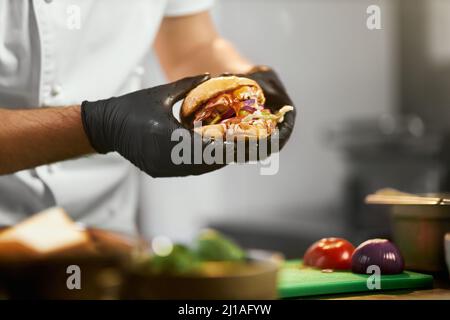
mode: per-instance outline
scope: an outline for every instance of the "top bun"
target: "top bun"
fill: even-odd
[[[185,98],[181,107],[181,119],[191,115],[208,100],[222,93],[236,89],[242,86],[252,86],[257,88],[258,96],[260,96],[259,100],[264,100],[263,92],[257,82],[249,78],[233,76],[223,76],[212,78],[202,83],[189,92]]]

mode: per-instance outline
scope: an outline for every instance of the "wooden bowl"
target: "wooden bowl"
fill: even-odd
[[[121,270],[124,260],[128,259],[132,251],[140,240],[136,238],[113,232],[94,228],[87,228],[86,230],[93,245],[94,250],[89,252],[83,251],[70,251],[42,257],[31,256],[27,258],[23,257],[19,259],[0,259],[0,292],[8,299],[116,299],[121,280]],[[73,272],[70,266],[79,267],[81,289],[70,289],[67,283]]]
[[[213,300],[222,299],[226,300],[261,299],[277,299],[277,272],[283,259],[279,254],[257,250],[252,250],[247,254],[250,258],[246,261],[240,262],[203,262],[200,274],[189,275],[152,274],[145,270],[137,268],[129,269],[124,278],[121,294],[121,298],[126,299],[202,299]]]

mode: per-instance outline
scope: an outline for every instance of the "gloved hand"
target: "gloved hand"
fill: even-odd
[[[283,148],[291,135],[294,127],[296,116],[296,110],[292,100],[291,100],[286,91],[284,86],[274,70],[266,66],[256,66],[246,74],[242,75],[243,76],[255,80],[261,87],[266,98],[265,107],[269,108],[274,113],[284,106],[289,105],[294,107],[294,109],[286,114],[283,122],[278,124],[279,134],[279,151]]]
[[[205,164],[203,160],[201,164],[194,164],[194,135],[192,131],[190,137],[191,151],[190,164],[175,164],[171,158],[172,148],[180,142],[171,140],[172,131],[179,128],[184,128],[173,116],[172,107],[178,101],[184,98],[187,93],[196,86],[209,79],[210,75],[200,75],[193,77],[185,78],[172,83],[134,92],[121,96],[93,102],[84,101],[81,106],[81,113],[83,125],[91,144],[96,151],[103,154],[109,152],[116,151],[146,173],[154,177],[167,177],[197,175],[212,171],[221,168],[225,164]],[[203,149],[213,141],[201,141]]]

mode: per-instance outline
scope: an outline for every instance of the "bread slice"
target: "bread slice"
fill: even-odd
[[[92,252],[93,247],[90,241],[88,233],[77,225],[62,208],[54,207],[38,213],[18,224],[5,230],[0,233],[0,258],[5,259],[11,258],[12,259],[17,258],[47,256],[52,254],[64,252]]]

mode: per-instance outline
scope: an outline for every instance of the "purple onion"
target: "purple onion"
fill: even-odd
[[[221,116],[222,120],[230,118],[234,116],[235,114],[235,110],[232,108],[230,108]]]
[[[254,99],[247,99],[249,100],[245,100],[244,103],[245,106],[251,106],[255,104],[256,102],[256,100]]]
[[[372,265],[376,265],[380,268],[381,274],[397,274],[402,272],[404,268],[404,261],[398,248],[391,242],[385,239],[372,239],[364,242],[357,247],[353,253],[352,258],[352,272],[362,274],[367,274],[367,268]]]
[[[248,111],[248,112],[252,113],[256,111],[256,109],[252,107],[244,105],[241,109],[242,110]]]

